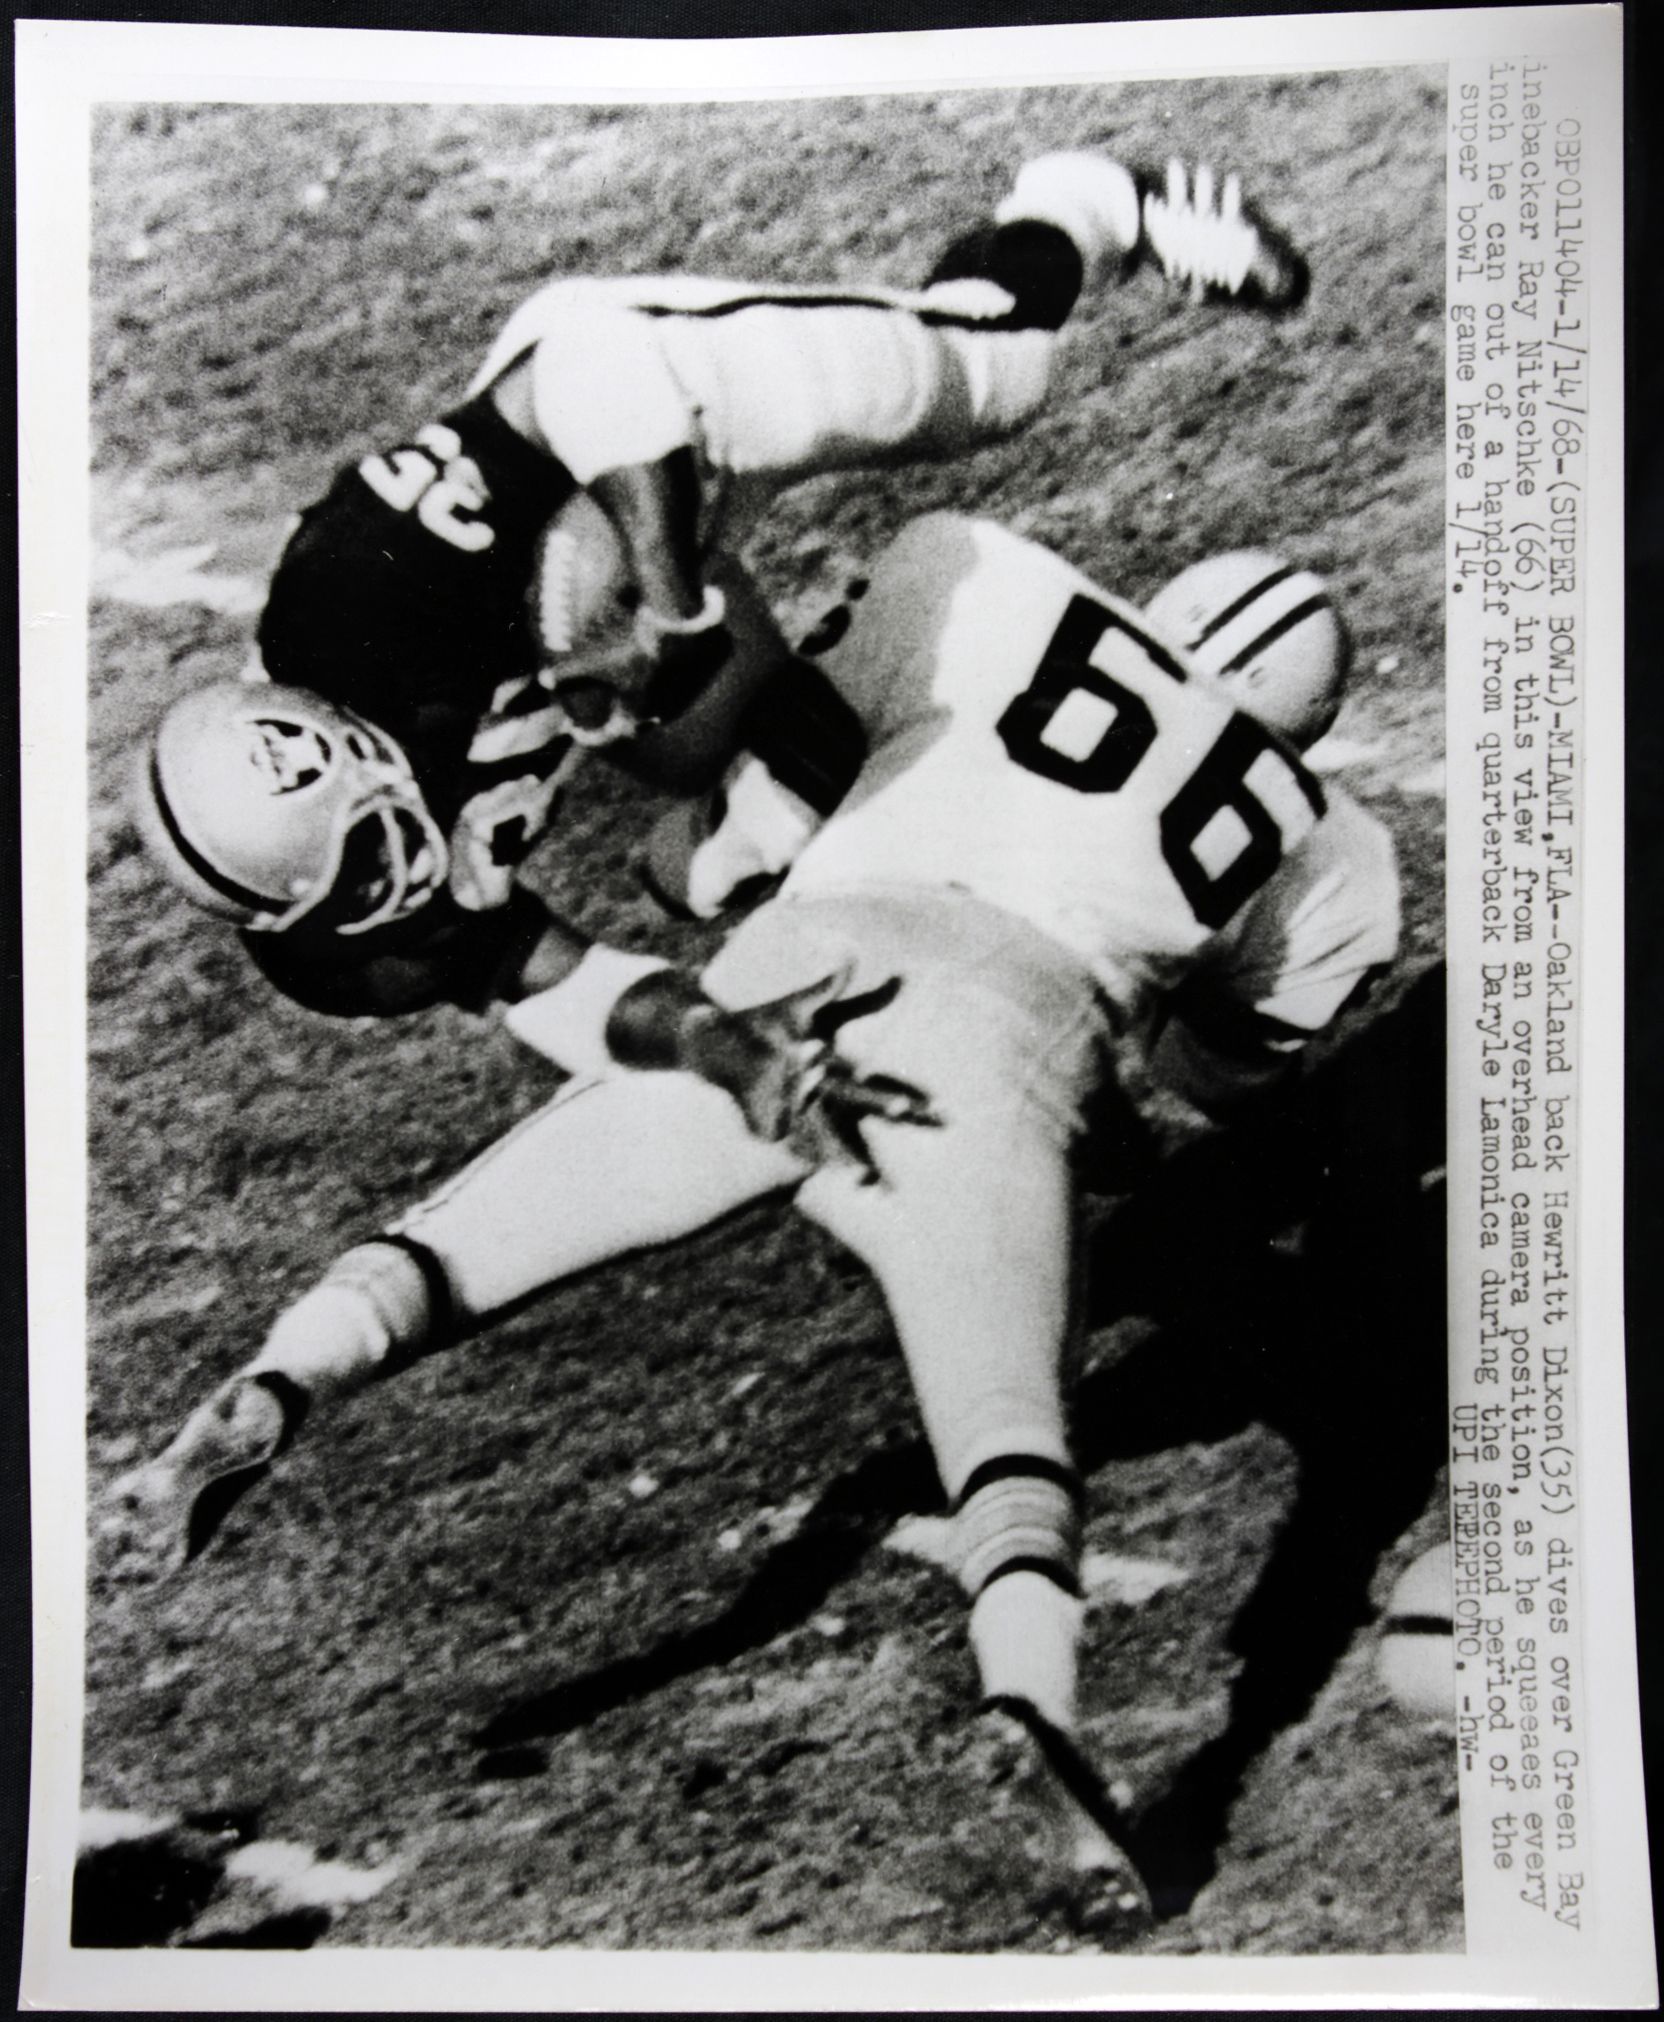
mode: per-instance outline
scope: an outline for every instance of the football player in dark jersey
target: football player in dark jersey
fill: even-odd
[[[400,443],[348,466],[303,514],[281,557],[258,628],[259,661],[276,690],[253,719],[232,683],[176,704],[147,748],[141,773],[143,823],[162,864],[190,896],[237,921],[254,961],[279,989],[314,1010],[345,1015],[400,1013],[447,1000],[475,1010],[549,986],[571,965],[573,938],[513,873],[545,831],[578,746],[602,744],[638,775],[680,791],[705,785],[740,743],[795,741],[811,774],[825,742],[847,779],[848,712],[791,675],[756,699],[750,685],[776,656],[741,651],[762,600],[712,543],[781,486],[839,467],[952,456],[1012,431],[1040,408],[1059,335],[1088,277],[1149,259],[1195,292],[1276,311],[1303,297],[1306,269],[1279,234],[1243,204],[1237,180],[1172,168],[1161,190],[1101,156],[1071,152],[1029,162],[991,221],[954,241],[921,291],[766,287],[682,276],[554,281],[513,315],[458,406]],[[587,652],[572,623],[569,575],[576,543],[553,532],[580,504],[605,516],[629,592],[603,652]],[[362,818],[363,764],[375,763],[384,802],[390,740],[404,810]],[[312,740],[311,762],[288,781],[276,756]]]
[[[953,1517],[942,1542],[965,1593],[985,1712],[1035,1798],[1011,1823],[1039,1834],[1049,1877],[1091,1929],[1135,1926],[1150,1909],[1083,1729],[1080,1684],[1084,1489],[1072,1460],[1066,1411],[1078,1151],[1121,1058],[1136,1058],[1220,1118],[1274,1086],[1395,955],[1401,929],[1393,841],[1376,816],[1308,774],[1299,756],[1333,724],[1349,676],[1349,634],[1320,577],[1262,551],[1237,551],[1185,569],[1140,612],[1046,550],[996,525],[937,513],[914,522],[881,558],[825,663],[870,727],[872,751],[841,808],[820,825],[784,783],[767,777],[730,805],[686,888],[712,912],[760,861],[785,874],[780,896],[750,913],[706,972],[707,1010],[769,998],[849,959],[864,990],[843,1003],[852,1057],[930,1081],[943,1100],[937,1128],[897,1130],[851,1117],[851,1159],[819,1161],[742,1129],[732,1107],[685,1073],[618,1074],[617,1014],[648,989],[692,987],[649,958],[597,950],[562,983],[507,1013],[518,1034],[577,1078],[394,1226],[350,1248],[278,1318],[255,1355],[199,1405],[162,1453],[111,1485],[96,1533],[112,1575],[141,1582],[169,1576],[206,1537],[208,1489],[246,1485],[334,1403],[583,1269],[681,1237],[780,1191],[870,1267],[886,1295]]]

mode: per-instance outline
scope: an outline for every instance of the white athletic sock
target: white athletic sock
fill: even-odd
[[[1083,1604],[1041,1573],[1017,1571],[995,1578],[978,1597],[971,1611],[970,1634],[985,1697],[1016,1696],[1027,1700],[1062,1733],[1072,1736],[1075,1730],[1078,1649],[1083,1613]]]
[[[1025,164],[1019,171],[1011,194],[996,207],[995,218],[1001,225],[1027,219],[1054,225],[1066,232],[1080,252],[1089,275],[1104,260],[1129,256],[1138,245],[1141,227],[1140,199],[1134,178],[1125,167],[1107,157],[1082,151],[1047,154]]]
[[[431,1322],[428,1288],[421,1268],[407,1251],[390,1242],[370,1242],[345,1253],[319,1282],[279,1316],[246,1375],[279,1374],[313,1397],[354,1389],[371,1378],[394,1351],[424,1345]]]

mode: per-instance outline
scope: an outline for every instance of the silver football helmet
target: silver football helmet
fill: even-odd
[[[1182,571],[1147,603],[1144,613],[1156,631],[1220,686],[1235,705],[1304,750],[1331,727],[1344,697],[1351,659],[1350,637],[1321,577],[1261,550],[1241,550],[1214,556]]]
[[[156,859],[174,883],[197,904],[250,930],[280,933],[316,912],[335,933],[358,935],[416,911],[447,879],[450,853],[401,748],[367,720],[297,687],[225,680],[195,691],[173,704],[138,754],[136,801],[140,825]]]

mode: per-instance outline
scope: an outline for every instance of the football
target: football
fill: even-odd
[[[1426,1719],[1454,1720],[1454,1656],[1452,1610],[1452,1558],[1449,1544],[1441,1544],[1418,1557],[1398,1580],[1387,1602],[1377,1663],[1382,1682],[1403,1710]]]
[[[628,637],[639,597],[622,541],[607,516],[588,494],[579,490],[561,507],[543,536],[535,588],[537,620],[544,649],[552,657],[621,643]]]
[[[102,1486],[153,1454],[349,1234],[387,1225],[560,1092],[508,1025],[445,1005],[375,1025],[292,1004],[227,935],[166,893],[126,810],[131,749],[172,702],[242,665],[294,509],[346,458],[461,399],[484,344],[545,277],[912,286],[1035,157],[1085,149],[1160,169],[1177,137],[1297,229],[1317,275],[1304,320],[1277,324],[1176,299],[1148,269],[1086,291],[1035,420],[963,461],[833,472],[776,497],[735,557],[757,582],[754,612],[722,576],[736,653],[808,634],[917,514],[947,509],[1016,524],[1135,606],[1194,561],[1258,542],[1324,573],[1357,636],[1357,668],[1332,777],[1391,826],[1402,862],[1403,955],[1296,1097],[1301,1122],[1216,1131],[1163,1106],[1150,1163],[1105,1120],[1103,1179],[1083,1216],[1079,1455],[1088,1484],[1083,1704],[1165,1854],[1162,1928],[1124,1941],[1128,1958],[1460,1953],[1464,1933],[1457,1759],[1447,1721],[1399,1711],[1377,1666],[1394,1579],[1446,1530],[1444,1186],[1406,1163],[1443,1150],[1445,273],[1447,72],[1397,61],[1383,69],[709,100],[288,105],[101,101],[89,129],[93,480],[88,629],[87,1104],[86,1477]],[[319,1964],[424,1944],[507,1957],[904,1955],[905,1970],[988,1952],[1107,1986],[1120,1970],[980,1827],[961,1599],[904,1538],[941,1509],[941,1488],[877,1285],[834,1237],[782,1201],[575,1279],[305,1432],[164,1599],[94,1575],[86,1600],[84,1802],[159,1824],[103,1847],[74,1907],[84,1945],[314,1944]],[[554,834],[507,871],[586,935],[702,960],[712,929],[653,917],[636,868],[654,822],[707,815],[587,759],[569,771]],[[599,632],[629,639],[633,586],[608,522],[585,493],[559,514],[521,626],[558,681]],[[247,1848],[395,1878],[373,1896],[282,1908],[222,1864]],[[1373,1425],[1368,1463],[1332,1464],[1342,1422]],[[1388,1230],[1394,1263],[1359,1301],[1348,1294]],[[190,1816],[227,1821],[225,1847],[179,1846]],[[528,687],[504,699],[505,734],[543,705]]]

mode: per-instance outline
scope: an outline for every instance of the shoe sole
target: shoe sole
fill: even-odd
[[[1269,221],[1255,203],[1244,198],[1239,215],[1256,233],[1257,247],[1243,283],[1235,291],[1224,284],[1210,281],[1204,284],[1203,299],[1214,304],[1238,308],[1275,317],[1289,314],[1302,307],[1310,294],[1310,265],[1285,233]],[[1140,238],[1122,267],[1125,277],[1147,262],[1162,271],[1170,288],[1190,288],[1191,282],[1168,272],[1149,240],[1143,207],[1150,197],[1165,199],[1166,183],[1143,173],[1137,179],[1140,208]]]

